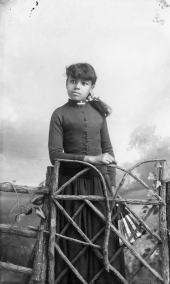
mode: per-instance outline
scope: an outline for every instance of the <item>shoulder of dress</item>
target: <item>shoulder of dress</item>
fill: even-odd
[[[71,117],[74,113],[73,108],[68,105],[68,103],[65,104],[60,107],[57,108],[57,110],[56,108],[52,114],[52,118],[57,118],[61,119],[61,120],[65,118],[65,120],[68,116],[69,118],[71,114]]]
[[[61,114],[65,109],[66,107],[67,109],[67,104],[65,104],[59,107],[54,110],[52,115],[55,114],[53,115]]]
[[[99,111],[99,110],[96,109],[92,104],[88,103],[87,105],[91,114],[92,113],[97,117],[95,118],[99,118],[99,116],[102,120],[103,121],[105,119],[101,114]]]

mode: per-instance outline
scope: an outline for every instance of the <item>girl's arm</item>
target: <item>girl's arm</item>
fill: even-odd
[[[106,164],[107,165],[111,163],[116,163],[114,154],[112,146],[110,139],[107,125],[106,118],[104,118],[103,123],[101,130],[101,145],[103,154],[102,155],[94,156],[85,156],[84,161],[94,164],[98,165],[102,164]],[[116,187],[116,169],[112,167],[108,167],[108,172],[110,177],[111,183],[112,186]]]
[[[107,153],[112,156],[114,160],[113,162],[115,162],[115,157],[112,146],[110,139],[109,133],[108,130],[106,118],[104,118],[103,125],[101,131],[101,143],[102,151],[103,153]],[[108,172],[110,177],[111,183],[111,185],[116,187],[116,169],[112,167],[108,167]]]
[[[49,153],[50,159],[53,166],[56,159],[61,159],[78,160],[83,161],[85,156],[86,155],[82,155],[68,154],[63,152],[63,133],[62,120],[62,116],[54,114],[53,114],[51,118],[49,134],[49,143],[48,141]]]

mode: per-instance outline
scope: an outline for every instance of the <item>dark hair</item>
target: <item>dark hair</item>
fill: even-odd
[[[88,102],[104,117],[105,117],[109,116],[112,112],[112,108],[104,102],[98,98],[94,98],[90,101]]]
[[[92,82],[92,85],[95,85],[97,78],[97,77],[96,73],[94,69],[90,64],[86,63],[76,63],[78,64],[73,64],[68,67],[66,67],[66,72],[67,80],[69,77],[70,76],[76,79],[80,79],[87,80]]]
[[[92,82],[92,85],[95,85],[97,78],[97,77],[96,73],[94,69],[90,64],[86,63],[76,63],[78,64],[73,64],[68,67],[66,67],[66,75],[68,80],[69,76],[74,77],[72,78],[77,79],[88,80]],[[89,93],[89,95],[87,98],[88,102],[96,109],[97,109],[100,114],[104,117],[106,117],[111,114],[112,110],[108,105],[98,98],[91,98]]]

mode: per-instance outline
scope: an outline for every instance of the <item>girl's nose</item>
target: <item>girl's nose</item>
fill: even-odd
[[[75,85],[75,89],[79,89],[80,87],[80,82],[77,82]]]

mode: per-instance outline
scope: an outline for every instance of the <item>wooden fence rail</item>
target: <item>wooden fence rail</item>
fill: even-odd
[[[35,283],[48,284],[60,283],[61,279],[67,272],[69,268],[74,272],[81,283],[87,283],[76,269],[74,265],[85,251],[90,247],[103,263],[103,267],[88,284],[94,283],[105,269],[110,270],[119,277],[123,284],[129,284],[143,266],[150,271],[156,279],[165,284],[169,284],[169,268],[170,270],[169,259],[170,252],[169,243],[170,221],[170,180],[164,180],[164,169],[165,159],[153,159],[155,160],[146,161],[136,164],[128,170],[126,170],[116,165],[109,165],[125,173],[117,188],[114,198],[108,197],[105,182],[101,174],[96,167],[84,162],[67,160],[58,160],[53,167],[47,167],[46,183],[45,186],[37,187],[14,185],[8,182],[0,183],[0,192],[12,192],[26,194],[34,193],[45,196],[44,197],[42,210],[46,217],[41,219],[40,226],[37,228],[32,227],[24,228],[4,224],[0,224],[0,234],[6,234],[16,236],[22,236],[28,238],[35,238],[36,242],[27,267],[18,266],[11,263],[0,262],[0,268],[18,272],[24,274],[21,284]],[[136,232],[132,234],[128,240],[124,237],[112,223],[111,219],[117,218],[117,215],[111,216],[112,209],[117,204],[125,204],[128,211],[138,221],[137,230],[142,226],[157,242],[145,258],[138,253],[130,242]],[[103,196],[83,195],[76,196],[74,195],[62,195],[63,189],[82,174],[90,169],[92,168],[99,173],[104,189]],[[85,205],[88,206],[100,219],[103,224],[103,229],[91,240],[84,234],[74,221]],[[112,266],[113,261],[116,259],[124,248],[128,248],[137,259],[139,264],[127,280]],[[124,199],[120,197],[119,192],[123,185],[127,176],[131,176],[136,181],[151,193],[151,198],[142,200],[138,199]],[[155,182],[159,181],[158,189],[153,190],[142,180],[138,176],[134,175],[132,171],[143,164],[150,163],[157,163],[156,178]],[[83,164],[86,168],[72,178],[58,189],[58,181],[60,162],[66,163],[75,162]],[[71,262],[63,253],[58,243],[60,238],[64,238],[70,242],[80,242],[84,247],[76,257]],[[108,240],[111,229],[121,240],[123,244],[113,256],[108,260]],[[75,213],[71,218],[60,204],[59,200],[78,200],[83,202]],[[162,252],[162,274],[160,274],[148,264],[148,260],[159,247]],[[159,208],[159,234],[153,231],[145,221],[155,209],[157,205]],[[59,276],[58,279],[55,279],[55,250],[57,250],[68,266]],[[58,208],[69,222],[60,234],[56,233],[56,214]],[[146,215],[141,218],[133,211],[129,205],[149,205],[150,207]],[[84,240],[73,239],[63,235],[71,224],[79,233]],[[93,201],[101,202],[105,202],[107,212],[106,217],[94,206]],[[105,230],[104,248],[103,253],[98,245],[94,244],[96,240]],[[32,206],[31,202],[28,206]]]

